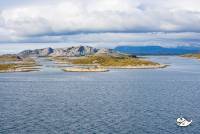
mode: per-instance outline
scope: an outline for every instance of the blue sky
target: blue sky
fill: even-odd
[[[128,45],[155,45],[168,46],[191,45],[200,46],[200,0],[121,0],[41,0],[0,0],[0,44],[11,43],[54,43],[79,44],[86,43],[94,45],[105,46]]]

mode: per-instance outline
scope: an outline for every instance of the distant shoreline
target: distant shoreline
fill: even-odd
[[[190,58],[200,60],[200,54],[187,54],[185,55],[181,55],[181,57],[188,58]]]

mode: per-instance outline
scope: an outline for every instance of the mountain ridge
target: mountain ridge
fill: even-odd
[[[97,49],[89,46],[75,46],[77,47],[71,46],[73,47],[57,48],[54,49],[50,47],[41,49],[27,50],[25,50],[17,54],[18,56],[23,57],[39,57],[56,56],[64,56],[69,57],[84,56],[93,54],[97,52]]]
[[[191,47],[183,46],[167,48],[168,47],[154,46],[118,46],[114,48],[114,50],[119,52],[131,54],[140,55],[179,55],[191,53],[200,53],[200,48],[198,47]]]
[[[54,49],[50,47],[41,49],[27,50],[25,50],[17,54],[17,56],[25,58],[28,57],[49,57],[47,56],[54,57],[78,57],[83,56],[96,55],[105,55],[118,57],[125,56],[136,57],[136,55],[130,54],[126,54],[118,52],[112,49],[104,48],[98,49],[94,47],[88,46],[71,46],[73,47],[56,48]]]

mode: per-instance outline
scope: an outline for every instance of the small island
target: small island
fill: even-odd
[[[108,72],[109,70],[105,68],[98,67],[94,66],[95,67],[89,66],[91,67],[70,67],[63,69],[63,71],[68,72]]]
[[[182,57],[191,58],[200,59],[200,54],[185,54],[187,55],[182,55]]]
[[[11,72],[23,72],[38,71],[39,67],[38,69],[38,64],[36,62],[33,58],[23,58],[18,56],[18,55],[7,54],[5,55],[1,55],[0,58],[0,73]]]

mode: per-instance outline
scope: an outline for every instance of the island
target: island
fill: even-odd
[[[17,56],[19,55],[11,54],[7,54],[5,55],[1,55],[0,58],[0,73],[11,72],[24,72],[37,71],[39,70],[38,66],[39,66],[33,58],[24,58]]]
[[[30,50],[25,50],[17,54],[13,54],[1,55],[0,58],[0,72],[22,72],[35,71],[39,70],[38,66],[37,59],[41,57],[44,57],[48,59],[56,64],[63,64],[70,65],[70,67],[62,68],[61,69],[66,72],[106,72],[110,70],[111,69],[150,69],[163,68],[167,66],[168,65],[164,65],[150,61],[143,59],[145,58],[140,58],[135,55],[131,54],[127,54],[118,52],[112,49],[104,48],[100,49],[88,46],[71,46],[73,47],[60,48],[56,48],[54,49],[49,47],[49,48]]]
[[[182,57],[191,58],[200,59],[200,54],[185,54],[187,55],[182,55]]]
[[[73,57],[65,57],[61,56],[57,57],[58,56],[48,58],[58,64],[68,64],[72,66],[72,67],[64,69],[64,71],[71,72],[104,72],[109,70],[110,69],[150,69],[163,68],[167,66],[168,65],[164,65],[150,61],[145,60],[134,55],[130,55],[121,53],[108,49],[103,48],[103,49],[98,50],[95,54],[83,56]]]
[[[108,69],[95,66],[85,67],[81,66],[83,67],[70,67],[63,69],[63,71],[68,72],[108,72],[109,70]]]

